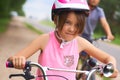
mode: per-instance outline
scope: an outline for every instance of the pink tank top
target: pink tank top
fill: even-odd
[[[73,39],[73,40],[69,42],[64,45],[63,44],[63,48],[60,48],[60,44],[57,40],[54,34],[54,32],[50,32],[50,38],[47,45],[46,46],[45,51],[44,49],[43,53],[41,53],[38,60],[39,64],[42,64],[40,65],[45,66],[53,68],[59,68],[63,69],[76,70],[76,68],[78,60],[79,55],[78,50],[78,44],[76,39]],[[75,73],[67,72],[56,71],[52,71],[48,70],[47,73],[47,75],[57,75],[55,76],[48,76],[48,80],[67,80],[59,76],[61,76],[68,78],[66,79],[72,80],[76,80],[75,77]],[[41,80],[39,77],[37,80]],[[38,74],[40,74],[39,72],[38,70]]]

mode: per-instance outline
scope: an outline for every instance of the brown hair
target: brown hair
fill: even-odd
[[[77,30],[79,31],[77,31],[80,35],[82,33],[84,28],[85,22],[85,13],[83,12],[74,11],[75,14],[78,22],[78,25]],[[69,13],[69,11],[64,11],[60,13],[59,12],[59,17],[58,15],[55,21],[57,21],[55,23],[57,24],[56,27],[58,29],[61,31],[63,27]]]

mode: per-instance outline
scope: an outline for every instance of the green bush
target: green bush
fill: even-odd
[[[11,19],[6,18],[2,18],[1,20],[0,18],[0,33],[2,33],[6,31],[8,27],[9,26],[7,26],[10,20]]]

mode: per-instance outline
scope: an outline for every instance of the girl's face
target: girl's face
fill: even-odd
[[[74,12],[70,12],[67,17],[63,26],[63,27],[61,31],[58,31],[58,32],[63,39],[67,41],[69,41],[75,38],[78,34],[78,29],[77,31],[78,25],[78,23],[77,18]]]

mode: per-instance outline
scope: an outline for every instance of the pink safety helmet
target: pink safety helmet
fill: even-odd
[[[89,8],[86,0],[55,0],[54,4],[53,2],[52,11],[52,19],[53,21],[53,16],[60,13],[62,11],[72,11],[70,10],[75,11],[79,11],[83,12],[86,11],[84,12],[89,11]]]

